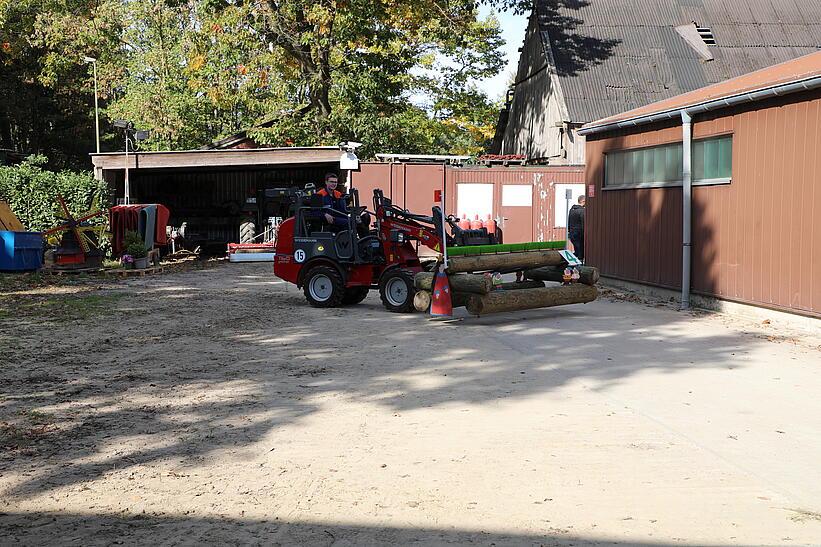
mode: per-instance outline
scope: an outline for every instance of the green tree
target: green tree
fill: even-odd
[[[43,61],[48,53],[48,49],[39,45],[36,36],[36,29],[40,16],[49,6],[39,0],[0,0],[0,102],[0,147],[33,153],[49,152],[51,166],[57,168],[68,166],[88,165],[87,153],[94,149],[93,112],[89,107],[93,102],[87,67],[77,63],[66,71],[59,86],[50,85],[42,79]],[[83,78],[87,80],[88,86],[84,85]]]
[[[273,145],[331,144],[349,138],[366,142],[365,155],[378,151],[478,153],[495,124],[496,108],[472,83],[497,72],[502,64],[498,23],[493,17],[481,21],[473,0],[286,0],[249,3],[239,0],[23,0],[12,8],[9,0],[0,0],[0,17],[12,15],[9,34],[24,36],[29,56],[19,64],[26,69],[15,81],[33,81],[43,91],[72,101],[70,109],[59,104],[48,107],[82,115],[76,129],[93,140],[91,80],[83,56],[97,57],[106,144],[120,150],[122,140],[105,120],[124,118],[152,131],[152,139],[142,146],[154,149],[192,148],[267,120],[253,134],[261,143]]]
[[[429,151],[441,152],[447,135],[454,134],[452,120],[438,117],[448,111],[453,98],[478,93],[470,82],[495,74],[502,66],[498,21],[494,18],[479,20],[475,2],[468,0],[418,0],[414,1],[324,0],[308,4],[298,0],[268,1],[262,4],[255,28],[283,58],[283,80],[288,82],[291,107],[281,121],[267,131],[272,142],[282,141],[286,131],[307,145],[307,139],[328,143],[340,138],[357,138],[369,145],[365,152],[390,149],[414,150],[415,144],[422,145]],[[430,95],[436,111],[427,108],[428,120],[421,119],[424,112],[410,100],[413,95]],[[416,137],[409,135],[405,128],[413,128]],[[476,113],[487,117],[487,108]],[[441,126],[447,120],[451,128]],[[483,118],[482,126],[491,121]],[[432,151],[430,144],[439,143]]]

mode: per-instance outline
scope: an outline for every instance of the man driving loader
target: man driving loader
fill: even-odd
[[[322,198],[322,207],[321,218],[335,229],[345,229],[348,227],[347,208],[344,197],[344,194],[337,190],[338,181],[338,177],[335,173],[329,172],[324,177],[325,188],[319,190],[316,194]]]

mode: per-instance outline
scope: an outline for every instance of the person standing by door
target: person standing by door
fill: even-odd
[[[574,254],[582,261],[584,261],[584,230],[585,208],[585,196],[581,194],[578,198],[578,204],[572,206],[568,215],[568,237],[573,245],[574,249]]]

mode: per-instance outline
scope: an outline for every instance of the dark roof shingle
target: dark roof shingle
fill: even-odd
[[[571,122],[584,123],[607,117],[817,51],[821,44],[821,2],[798,0],[537,0],[536,5],[543,43],[553,56]],[[711,29],[717,44],[709,48],[715,60],[703,62],[697,52],[680,36],[675,27],[693,22]]]

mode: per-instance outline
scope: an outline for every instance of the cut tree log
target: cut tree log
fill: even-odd
[[[461,307],[465,307],[472,296],[476,296],[475,294],[469,293],[452,292],[451,295],[452,307],[455,308]]]
[[[524,274],[525,278],[536,280],[562,282],[563,278],[564,267],[547,266],[533,269],[525,270]],[[595,285],[599,279],[599,269],[588,266],[577,266],[580,274],[580,282],[587,285]]]
[[[426,290],[420,290],[415,293],[413,304],[416,310],[422,312],[426,312],[429,310],[431,302],[431,293]]]
[[[526,281],[504,283],[498,286],[496,290],[514,290],[525,289],[540,288],[544,287],[544,283],[542,281],[534,280],[524,280]]]
[[[469,313],[476,315],[532,309],[588,302],[595,300],[598,294],[596,287],[577,283],[571,285],[518,290],[496,291],[486,295],[472,295],[466,306]]]
[[[533,251],[479,255],[458,256],[450,258],[447,273],[494,271],[511,271],[522,270],[547,266],[557,266],[567,264],[559,252],[554,250],[545,250],[541,251]]]
[[[414,298],[414,306],[417,311],[426,312],[429,310],[432,296],[430,291],[424,290],[418,290]],[[452,292],[451,295],[452,307],[454,308],[466,306],[472,294],[468,293],[458,293]]]
[[[464,275],[449,275],[448,280],[452,291],[459,292],[481,294],[488,294],[492,289],[492,281],[488,276],[480,275],[462,274]],[[415,275],[414,280],[414,284],[417,289],[431,291],[435,274],[430,272],[420,272]]]

